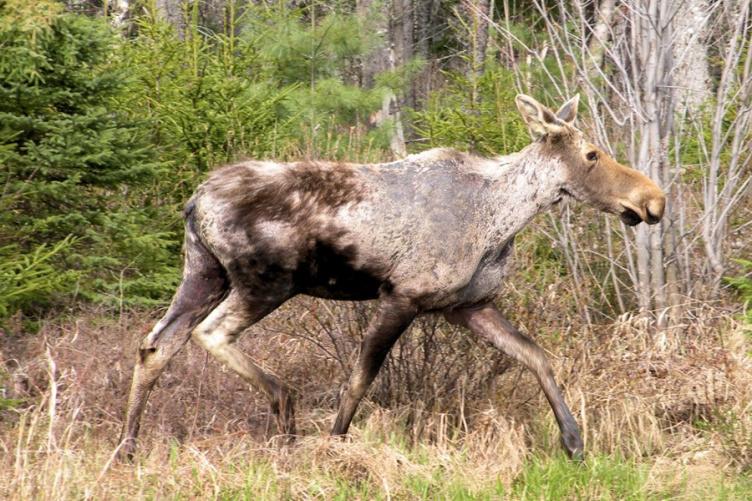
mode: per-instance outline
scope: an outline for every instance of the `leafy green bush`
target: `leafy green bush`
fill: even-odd
[[[13,10],[0,26],[0,82],[0,121],[3,125],[2,141],[5,152],[3,179],[6,188],[2,200],[3,223],[15,228],[14,238],[23,242],[62,237],[89,223],[91,214],[106,208],[106,191],[126,184],[136,184],[154,175],[157,166],[151,161],[149,149],[139,125],[108,109],[107,101],[123,89],[124,71],[108,64],[112,56],[114,36],[103,23],[83,17],[62,14],[50,19],[40,19],[28,28],[13,22]]]
[[[0,319],[4,318],[18,310],[42,303],[54,293],[62,290],[76,278],[76,272],[70,271],[61,273],[50,263],[56,256],[62,253],[75,242],[70,238],[66,238],[51,247],[45,244],[39,245],[29,253],[24,253],[15,245],[7,245],[0,248]]]
[[[106,249],[106,252],[91,252],[85,249],[71,257],[83,269],[100,271],[90,277],[90,285],[79,292],[82,298],[99,303],[123,306],[150,306],[162,304],[172,296],[179,282],[182,232],[170,228],[182,228],[178,210],[167,207],[116,212],[100,215],[97,228],[89,230],[85,236],[91,244],[89,249]]]
[[[304,9],[249,5],[238,19],[230,19],[223,34],[212,32],[199,25],[195,15],[188,25],[181,40],[174,28],[149,11],[137,21],[138,36],[125,44],[122,65],[132,69],[135,84],[118,108],[151,123],[153,142],[179,172],[183,168],[190,189],[196,182],[195,173],[202,173],[216,165],[239,158],[285,158],[306,155],[314,157],[341,157],[355,146],[386,150],[389,144],[379,129],[364,133],[369,115],[381,107],[385,84],[369,90],[359,87],[348,72],[356,59],[366,57],[375,40],[357,16],[332,14],[320,16],[311,24]],[[332,135],[348,137],[354,127],[360,130],[357,142],[330,139]],[[178,198],[185,198],[189,194],[183,191]]]
[[[79,282],[66,290],[94,297],[99,281],[134,266],[142,273],[166,272],[163,255],[155,261],[154,251],[134,253],[132,248],[109,245],[116,233],[127,240],[161,232],[161,221],[154,218],[145,188],[165,170],[150,144],[145,121],[118,111],[116,104],[129,89],[128,71],[115,58],[119,38],[104,21],[64,13],[57,2],[39,1],[32,7],[19,0],[6,2],[0,18],[0,127],[0,184],[0,251],[3,260],[0,316],[13,313],[14,309],[35,310],[76,278]],[[116,227],[107,222],[126,219],[139,224]],[[77,258],[83,255],[105,258],[96,262]]]
[[[411,116],[415,132],[422,140],[418,142],[420,147],[451,146],[465,150],[473,150],[483,154],[505,154],[519,150],[530,142],[530,137],[516,110],[514,98],[516,94],[512,72],[499,66],[492,65],[476,80],[461,73],[447,72],[448,87],[432,94],[429,98],[424,110],[412,112]],[[474,86],[477,91],[475,100],[468,90]]]
[[[227,35],[202,32],[197,25],[191,25],[182,40],[171,26],[150,15],[138,19],[139,35],[124,44],[121,65],[132,69],[133,84],[118,104],[119,109],[137,119],[145,120],[150,126],[150,139],[165,160],[169,160],[174,168],[173,174],[179,175],[183,166],[195,172],[204,172],[216,164],[229,161],[240,156],[260,157],[273,154],[279,137],[284,137],[288,122],[280,116],[281,102],[292,89],[264,79],[259,71],[258,58],[254,47],[235,37],[232,31]]]
[[[367,28],[367,19],[355,15],[331,13],[317,16],[315,24],[308,9],[271,8],[262,6],[247,10],[241,39],[257,53],[261,73],[277,87],[289,86],[291,92],[283,102],[284,115],[291,118],[288,154],[330,158],[360,157],[360,150],[374,149],[381,158],[388,153],[390,123],[384,123],[373,129],[368,127],[369,116],[381,108],[385,92],[390,89],[395,90],[395,79],[376,78],[376,84],[372,89],[357,85],[357,73],[353,70],[360,66],[359,62],[367,57],[379,41],[378,35]],[[285,148],[278,148],[278,152],[285,153]],[[347,139],[332,139],[333,135]]]

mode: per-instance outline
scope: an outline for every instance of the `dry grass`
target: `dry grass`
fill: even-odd
[[[16,430],[16,445],[8,452],[6,470],[14,473],[3,481],[3,497],[9,499],[119,498],[184,497],[216,498],[246,491],[260,497],[291,496],[295,498],[315,497],[329,499],[341,491],[343,483],[363,492],[374,486],[390,496],[409,497],[411,487],[405,480],[432,482],[438,476],[469,481],[480,490],[500,478],[511,479],[522,467],[524,442],[520,429],[510,429],[506,440],[489,443],[475,437],[463,445],[425,445],[418,450],[409,448],[382,435],[364,433],[360,427],[356,428],[351,441],[345,442],[320,436],[303,437],[294,447],[281,449],[272,445],[238,436],[219,436],[194,440],[180,446],[166,438],[152,442],[135,465],[110,464],[112,442],[85,434],[73,440],[68,433],[59,443],[48,443],[49,423],[43,413],[31,414]],[[67,422],[67,431],[87,426],[72,416],[58,416]],[[382,419],[379,415],[370,417],[363,429],[370,430],[370,421]],[[490,457],[507,457],[505,462],[489,461]]]
[[[140,454],[135,466],[112,463],[135,346],[157,317],[134,313],[117,318],[93,312],[71,319],[50,320],[36,336],[0,336],[0,385],[18,404],[0,412],[1,497],[9,499],[130,498],[381,498],[564,497],[609,497],[611,483],[635,484],[624,496],[693,498],[735,494],[720,487],[752,469],[752,369],[747,335],[724,311],[707,308],[696,311],[692,321],[657,336],[640,319],[622,318],[612,325],[572,329],[567,338],[538,337],[546,345],[573,412],[581,425],[590,460],[582,471],[559,465],[558,430],[534,378],[514,363],[491,364],[491,358],[505,359],[463,338],[462,334],[431,323],[418,325],[392,362],[390,377],[381,379],[372,400],[362,406],[348,442],[325,437],[334,416],[337,390],[344,378],[363,313],[301,299],[255,328],[240,342],[262,365],[289,381],[299,394],[298,414],[303,437],[292,447],[279,448],[269,436],[271,425],[266,402],[191,344],[172,363],[154,391],[143,423]],[[422,375],[407,393],[397,385],[399,377],[415,378],[430,365],[409,371],[409,357],[426,357],[425,335],[450,349],[428,353],[437,375]],[[590,486],[563,494],[547,490],[559,474]],[[456,364],[450,373],[440,364]],[[439,384],[449,376],[456,384]]]

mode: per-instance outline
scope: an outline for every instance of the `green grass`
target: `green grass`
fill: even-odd
[[[25,415],[23,430],[12,440],[5,440],[3,449],[17,451],[5,457],[6,470],[14,473],[14,484],[0,485],[0,493],[7,492],[9,499],[28,499],[48,491],[41,499],[77,499],[93,496],[99,498],[260,500],[272,499],[380,500],[385,499],[434,500],[647,500],[659,499],[704,500],[752,500],[752,479],[735,469],[704,456],[697,461],[690,454],[672,458],[668,449],[664,454],[633,458],[593,452],[582,462],[573,462],[562,453],[539,445],[528,450],[525,456],[515,456],[517,446],[498,449],[494,446],[507,443],[509,436],[487,442],[485,447],[470,443],[441,446],[407,443],[398,434],[385,437],[374,431],[355,437],[351,442],[333,441],[326,437],[307,437],[290,450],[265,447],[248,439],[216,437],[214,443],[179,444],[172,439],[154,441],[133,466],[116,464],[105,474],[102,469],[111,453],[111,442],[82,437],[71,442],[58,437],[56,446],[47,445],[50,429],[45,413],[37,410]]]
[[[607,456],[597,456],[588,458],[582,463],[573,462],[562,455],[547,459],[534,458],[528,463],[520,475],[515,479],[512,490],[512,497],[519,499],[590,499],[641,500],[650,498],[647,491],[648,467],[630,461]]]
[[[551,457],[538,456],[531,458],[508,489],[501,481],[491,482],[481,489],[456,477],[445,477],[439,468],[430,476],[406,475],[395,491],[388,494],[376,480],[368,476],[354,481],[335,472],[312,471],[304,486],[295,480],[278,475],[270,464],[253,462],[248,465],[246,473],[247,481],[243,487],[223,491],[216,497],[223,500],[285,499],[316,498],[339,500],[365,499],[372,500],[394,498],[398,499],[463,501],[508,499],[521,500],[649,500],[660,499],[735,500],[752,499],[752,478],[741,476],[731,479],[720,476],[706,482],[692,482],[687,471],[666,471],[667,480],[661,481],[660,477],[651,479],[651,463],[641,463],[610,456],[594,456],[581,463],[574,463],[562,454]]]

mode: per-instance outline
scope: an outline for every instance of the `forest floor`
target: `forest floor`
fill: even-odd
[[[265,367],[289,380],[298,394],[298,429],[302,436],[292,445],[279,445],[265,400],[191,343],[170,365],[154,390],[143,422],[138,454],[133,465],[113,461],[135,350],[140,339],[150,328],[160,312],[128,312],[118,315],[91,311],[43,322],[36,336],[0,333],[0,469],[0,498],[7,499],[484,499],[752,499],[752,363],[749,334],[724,312],[706,309],[693,321],[660,335],[649,334],[640,321],[625,317],[612,324],[570,333],[566,338],[536,336],[548,352],[586,442],[586,460],[580,464],[569,461],[559,448],[557,426],[533,376],[515,364],[498,376],[486,398],[471,402],[456,394],[446,396],[443,409],[431,410],[425,402],[387,409],[365,401],[345,442],[326,437],[335,413],[336,393],[346,376],[338,365],[308,356],[310,344],[279,333],[286,312],[275,313],[241,338],[241,346]],[[297,303],[286,311],[301,312],[311,303]]]

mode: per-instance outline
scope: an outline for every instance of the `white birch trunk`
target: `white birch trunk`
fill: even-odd
[[[588,47],[592,65],[594,70],[603,67],[604,53],[610,41],[615,8],[616,0],[601,0],[596,9],[596,21]]]
[[[687,112],[693,115],[699,112],[704,104],[708,103],[712,95],[711,91],[708,58],[708,49],[705,43],[706,29],[711,12],[707,0],[685,0],[675,18],[673,24],[674,33],[673,54],[676,64],[674,71],[674,78],[676,93],[677,111],[680,116]]]

